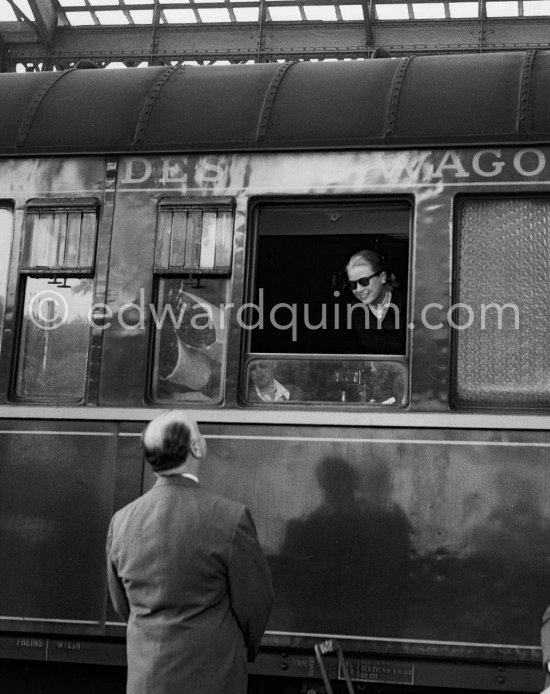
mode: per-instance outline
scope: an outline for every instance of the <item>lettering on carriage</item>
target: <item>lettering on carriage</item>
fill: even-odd
[[[158,183],[160,185],[167,185],[178,184],[182,186],[212,187],[224,185],[226,178],[226,165],[219,157],[211,156],[190,159],[187,155],[180,157],[162,157],[150,159],[139,157],[127,159],[125,167],[122,171],[121,184],[125,185],[130,184]]]
[[[76,641],[65,641],[57,641],[56,646],[58,650],[75,651],[83,651],[83,643]]]
[[[381,175],[388,180],[395,181],[405,178],[411,181],[426,182],[446,180],[463,180],[470,179],[472,175],[486,179],[491,179],[504,175],[510,175],[531,179],[545,173],[547,168],[547,157],[542,150],[535,148],[524,148],[512,155],[500,149],[485,149],[472,152],[459,152],[455,150],[412,152],[402,152],[391,154],[379,152],[375,154],[376,167]]]
[[[389,683],[414,684],[414,665],[409,663],[367,659],[351,660],[346,659],[346,664],[351,680]],[[339,670],[339,678],[343,680],[343,674]]]
[[[315,658],[307,656],[292,656],[290,659],[290,663],[291,667],[300,670],[300,674],[307,673],[305,676],[314,677],[316,664]]]
[[[25,648],[42,648],[44,645],[44,640],[35,638],[16,638],[16,647]]]

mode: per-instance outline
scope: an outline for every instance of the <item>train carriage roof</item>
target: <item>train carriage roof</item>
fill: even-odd
[[[29,155],[66,153],[160,151],[252,151],[476,144],[546,142],[550,135],[550,50],[503,53],[425,56],[357,61],[274,63],[247,65],[131,68],[123,70],[75,69],[62,72],[0,73],[0,153]]]

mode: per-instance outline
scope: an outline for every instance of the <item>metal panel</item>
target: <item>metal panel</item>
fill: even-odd
[[[350,650],[367,649],[371,652],[491,660],[495,662],[532,662],[538,658],[540,617],[547,604],[546,576],[548,571],[548,503],[545,494],[549,445],[545,433],[386,429],[348,429],[337,434],[333,428],[320,428],[234,427],[203,427],[207,435],[209,454],[200,474],[203,485],[247,504],[256,520],[259,536],[273,569],[276,600],[269,627],[279,645],[297,645],[296,636],[310,634],[347,635]],[[153,485],[154,477],[146,470],[145,489]],[[134,455],[139,456],[139,437],[134,437]]]
[[[528,131],[533,135],[538,134],[542,135],[550,133],[550,91],[547,86],[550,82],[550,52],[537,52],[533,66],[529,107]]]
[[[410,142],[424,139],[437,140],[476,139],[492,140],[514,135],[518,127],[519,99],[524,53],[495,55],[464,55],[458,59],[451,56],[421,56],[414,59],[409,65],[400,94],[396,122],[395,135]]]
[[[0,147],[11,147],[15,143],[20,126],[23,121],[34,96],[41,88],[46,86],[52,79],[52,73],[31,73],[22,80],[19,74],[0,74],[0,92],[3,96],[0,100]]]
[[[365,140],[384,137],[391,90],[395,74],[400,64],[399,60],[375,60],[367,62],[343,63],[326,63],[321,70],[313,63],[298,63],[290,68],[281,82],[272,110],[268,131],[268,140],[302,142],[327,141],[337,139],[341,142]]]
[[[74,146],[92,150],[112,146],[130,146],[133,142],[140,113],[150,89],[162,69],[152,68],[145,71],[140,70],[122,71],[78,70],[68,74],[48,92],[31,125],[26,143],[27,148],[48,148],[53,149]]]
[[[193,143],[253,143],[256,139],[264,98],[278,66],[265,64],[256,66],[220,67],[185,68],[176,73],[165,85],[153,107],[143,142],[145,147]]]
[[[4,422],[0,438],[2,465],[0,472],[0,543],[2,555],[11,559],[0,568],[2,588],[0,599],[0,615],[5,621],[27,618],[26,628],[31,629],[47,620],[49,630],[81,633],[103,630],[105,586],[104,563],[104,544],[112,507],[116,442],[114,425],[80,423],[72,430],[62,423],[44,421],[37,427],[31,422],[15,427]]]

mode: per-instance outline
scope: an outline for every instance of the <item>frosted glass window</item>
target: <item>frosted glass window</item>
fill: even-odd
[[[452,313],[455,342],[456,397],[461,404],[524,405],[550,404],[550,351],[548,347],[550,316],[547,303],[548,283],[550,272],[550,200],[539,198],[493,199],[466,201],[459,208],[458,278],[455,302],[463,305]]]

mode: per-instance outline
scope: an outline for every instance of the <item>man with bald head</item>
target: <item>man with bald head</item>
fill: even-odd
[[[206,443],[196,423],[180,411],[162,412],[148,424],[142,435],[142,445],[145,458],[158,479],[151,490],[116,513],[111,521],[107,542],[107,559],[109,588],[115,611],[127,622],[128,694],[247,694],[247,660],[254,660],[270,613],[273,598],[270,571],[258,541],[253,521],[246,506],[205,490],[199,483],[200,465],[206,454]]]

